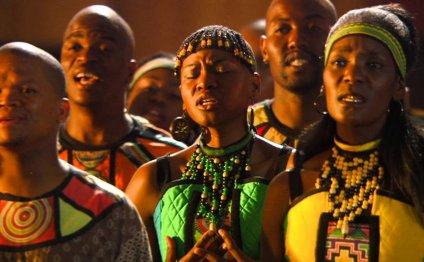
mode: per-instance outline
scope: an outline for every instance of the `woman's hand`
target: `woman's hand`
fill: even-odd
[[[241,249],[237,245],[233,239],[227,231],[223,229],[219,229],[218,233],[214,231],[209,231],[205,232],[199,240],[193,247],[184,257],[179,260],[181,262],[202,261],[221,262],[226,261],[249,262],[253,262],[254,260],[245,255]],[[168,247],[167,252],[166,262],[175,262],[177,257],[176,256],[176,244],[170,237],[166,237]],[[230,254],[231,259],[225,259],[223,255],[227,252]]]
[[[202,236],[196,243],[190,251],[183,257],[179,261],[183,262],[200,261],[205,261],[204,255],[202,250],[206,250],[215,254],[223,254],[222,245],[222,240],[220,236],[214,231],[206,231]],[[167,251],[166,262],[175,262],[177,259],[176,244],[170,237],[166,237],[166,241],[168,246]]]

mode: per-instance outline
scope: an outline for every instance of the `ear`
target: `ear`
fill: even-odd
[[[128,71],[127,84],[131,83],[133,77],[135,72],[137,69],[137,64],[135,60],[133,59],[131,59],[128,66]]]
[[[252,83],[250,92],[251,94],[252,104],[256,103],[255,102],[255,99],[258,94],[260,94],[260,88],[261,82],[259,74],[256,72],[254,72],[252,76]]]
[[[66,120],[69,114],[69,109],[70,107],[69,102],[67,98],[62,98],[62,100],[58,103],[60,103],[58,113],[58,120],[60,123],[64,123]]]
[[[260,40],[260,47],[264,63],[267,63],[264,61],[269,61],[269,57],[267,52],[266,45],[267,38],[266,35],[261,35]]]
[[[394,101],[399,101],[405,98],[406,92],[406,86],[403,80],[401,79],[399,79],[394,91],[393,98]]]

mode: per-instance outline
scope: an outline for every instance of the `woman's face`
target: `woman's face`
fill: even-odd
[[[342,38],[336,42],[334,44],[329,55],[328,61],[324,71],[324,83],[326,98],[328,112],[339,125],[344,125],[358,127],[373,127],[380,131],[386,120],[387,110],[392,99],[399,100],[403,97],[403,88],[396,65],[390,51],[382,43],[375,39],[364,35],[351,35]]]
[[[241,121],[245,122],[246,118],[247,107],[253,102],[254,94],[257,90],[259,86],[259,80],[257,75],[252,73],[236,58],[228,52],[220,50],[209,49],[199,51],[188,56],[183,62],[181,69],[181,93],[183,102],[190,117],[198,124],[205,127],[213,127],[237,121]]]

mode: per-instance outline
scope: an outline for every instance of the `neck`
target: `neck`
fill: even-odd
[[[312,90],[306,94],[300,95],[290,91],[284,88],[275,88],[275,92],[274,99],[272,106],[272,110],[278,121],[295,131],[299,132],[309,125],[320,119],[321,115],[314,109],[313,103],[317,95],[316,90]]]
[[[69,116],[65,124],[66,132],[74,139],[83,143],[94,145],[102,145],[112,143],[120,139],[130,132],[132,125],[132,121],[128,114],[126,114],[122,108],[120,110],[112,111],[100,111],[96,109],[89,108],[85,108],[78,106],[72,106],[71,104]]]
[[[56,147],[54,146],[41,148],[38,150],[33,150],[25,152],[19,152],[15,149],[0,147],[0,192],[25,197],[33,197],[41,195],[57,187],[63,180],[66,176],[67,172],[65,167],[60,162],[57,155]],[[52,148],[51,150],[47,150],[46,148]]]
[[[244,137],[248,131],[245,123],[243,121],[238,124],[229,124],[219,128],[211,127],[206,128],[207,134],[202,137],[205,144],[210,147],[216,148],[220,148],[225,147],[234,143],[238,141]]]
[[[386,118],[382,118],[381,120],[375,121],[371,124],[357,125],[348,125],[337,123],[336,130],[338,138],[342,141],[348,144],[354,145],[358,145],[366,143],[377,139],[381,137]]]

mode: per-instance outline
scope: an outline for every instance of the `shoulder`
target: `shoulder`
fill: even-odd
[[[292,154],[294,149],[291,147],[287,145],[283,144],[281,145],[273,142],[258,135],[255,135],[255,145],[261,154],[265,155],[266,156],[275,156],[277,155],[281,157],[288,157]]]
[[[116,201],[120,201],[125,200],[126,196],[121,190],[110,184],[86,172],[76,168],[70,165],[70,174],[73,176],[71,180],[71,185],[73,188],[68,190],[72,192],[82,194],[85,192],[88,194],[93,194],[92,197],[108,196]]]
[[[162,129],[155,126],[142,117],[130,115],[134,122],[134,128],[138,138],[147,140],[151,140],[152,142],[161,143],[168,146],[177,148],[182,149],[188,147],[184,143],[177,141],[171,137],[170,133]]]

